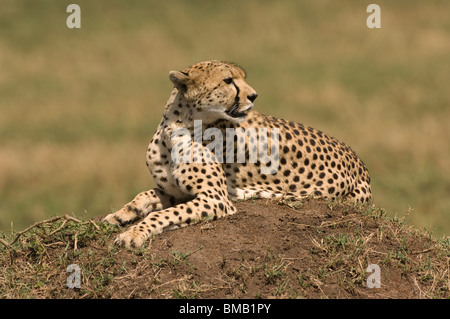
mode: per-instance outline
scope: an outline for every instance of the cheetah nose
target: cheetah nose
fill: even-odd
[[[255,93],[246,97],[252,102],[254,102],[255,98],[256,99],[258,95],[259,94]]]

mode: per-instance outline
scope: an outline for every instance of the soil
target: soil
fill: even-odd
[[[55,225],[51,232],[44,227],[38,232],[42,249],[30,248],[34,235],[23,234],[18,248],[13,252],[0,251],[3,256],[1,261],[9,270],[1,274],[0,285],[10,285],[0,290],[6,298],[22,298],[24,289],[13,283],[19,279],[27,283],[26,298],[265,298],[449,298],[448,266],[449,256],[448,248],[426,234],[385,217],[383,210],[350,206],[343,204],[332,204],[323,200],[309,200],[302,202],[286,202],[263,200],[237,202],[238,213],[216,221],[206,220],[188,227],[156,236],[141,249],[129,250],[112,245],[114,238],[121,230],[103,231],[99,218],[82,224],[93,230],[102,228],[92,236],[80,229],[68,231],[61,237],[54,237],[72,222]],[[68,274],[66,269],[69,264],[79,265],[81,272],[81,286],[70,290],[67,285]],[[367,268],[371,263],[379,266],[380,288],[375,287]],[[29,264],[41,266],[31,268]]]

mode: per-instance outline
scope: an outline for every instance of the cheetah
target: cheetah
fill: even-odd
[[[146,163],[156,185],[154,189],[142,192],[117,212],[108,215],[102,220],[122,226],[138,222],[116,238],[115,243],[128,248],[141,247],[149,237],[170,230],[174,230],[205,218],[217,219],[237,212],[233,201],[240,199],[285,197],[300,198],[314,196],[332,199],[342,198],[354,202],[368,202],[371,198],[370,178],[366,166],[350,147],[318,130],[305,125],[261,114],[252,109],[258,93],[246,82],[247,74],[242,68],[232,63],[213,60],[195,64],[183,71],[170,71],[169,77],[174,86],[164,110],[162,119],[148,147]],[[194,135],[213,128],[215,133],[222,133],[222,140],[218,137],[200,140]],[[255,136],[244,132],[262,128],[266,129],[255,144]],[[244,142],[240,150],[246,160],[238,160],[238,141]],[[180,130],[187,132],[187,137],[176,139],[174,133]],[[216,146],[223,146],[220,153],[208,145],[213,140]],[[265,151],[266,156],[249,158],[256,150],[256,155]],[[198,153],[206,154],[201,161],[194,157]],[[188,144],[188,148],[181,148],[180,139]],[[271,166],[271,171],[262,173],[262,169]],[[176,160],[177,155],[183,155],[186,160]],[[222,159],[226,152],[228,161]],[[270,150],[271,157],[267,156]]]

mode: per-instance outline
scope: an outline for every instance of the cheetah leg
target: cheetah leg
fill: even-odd
[[[206,217],[210,216],[216,219],[228,214],[236,213],[236,209],[229,198],[227,187],[225,174],[220,163],[215,162],[213,157],[212,162],[206,163],[180,163],[174,164],[172,172],[179,191],[187,196],[194,199],[175,206],[151,213],[140,222],[130,228],[116,239],[116,243],[128,247],[138,247],[142,245],[149,236],[161,233],[166,230],[179,228]]]
[[[156,212],[151,213],[139,223],[131,227],[125,232],[121,234],[116,238],[115,243],[128,248],[134,248],[142,246],[150,236],[162,233],[163,231],[180,228],[199,221],[203,218],[212,217],[216,219],[228,214],[233,214],[237,211],[232,202],[226,198],[216,200],[205,194],[200,194],[198,197],[186,203],[177,205],[173,207]]]
[[[162,190],[155,189],[139,193],[134,199],[119,210],[114,213],[108,215],[102,220],[109,223],[123,226],[132,223],[145,217],[151,212],[158,211],[174,205],[176,200],[173,197],[166,194]]]

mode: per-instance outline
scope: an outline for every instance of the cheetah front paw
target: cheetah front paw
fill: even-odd
[[[114,243],[123,247],[128,248],[138,248],[142,246],[145,242],[148,237],[147,232],[143,231],[143,230],[136,227],[137,226],[132,226],[130,229],[122,233],[115,239]]]
[[[105,222],[113,225],[121,225],[121,224],[116,217],[116,215],[112,213],[113,214],[109,214],[101,220],[103,221],[101,222]]]
[[[136,211],[131,208],[127,205],[121,209],[117,211],[114,213],[110,214],[103,218],[102,222],[107,222],[111,224],[123,226],[134,222],[139,219],[139,215],[136,212]]]

